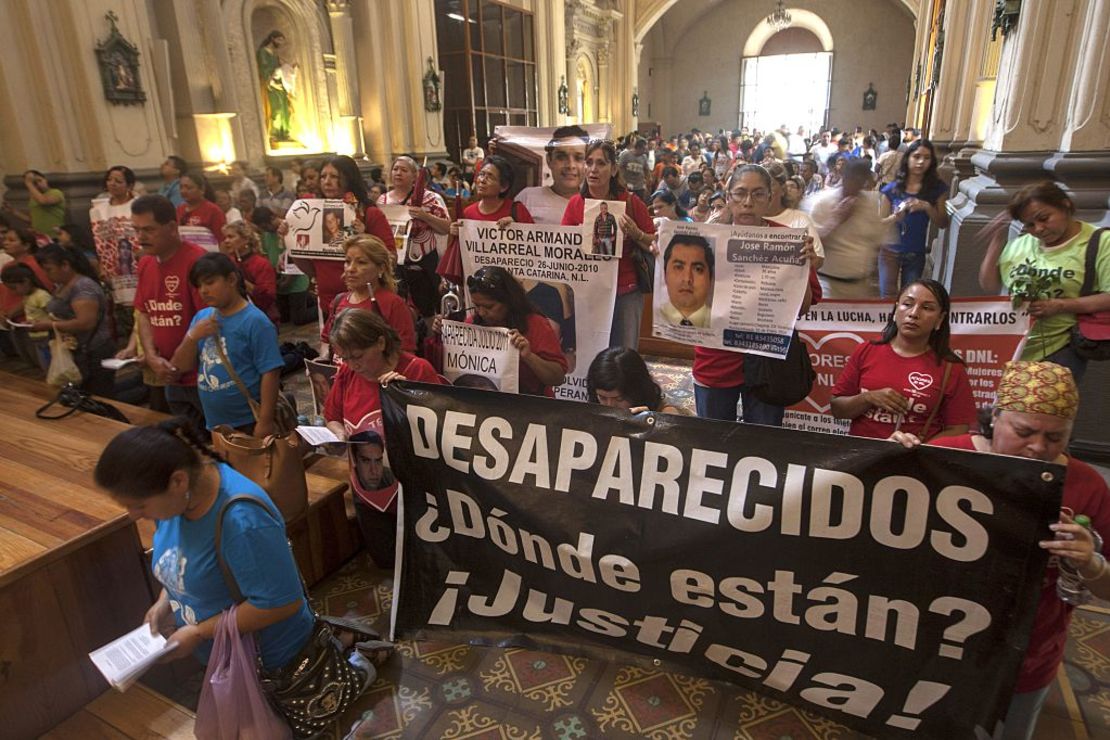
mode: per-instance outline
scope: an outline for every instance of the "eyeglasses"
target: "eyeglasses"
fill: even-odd
[[[759,189],[753,191],[749,191],[744,189],[738,189],[730,191],[731,199],[737,202],[756,202],[766,200],[770,194],[767,190]]]
[[[485,270],[481,270],[477,273],[467,277],[467,287],[472,292],[482,292],[503,290],[504,286],[501,276],[495,272]]]

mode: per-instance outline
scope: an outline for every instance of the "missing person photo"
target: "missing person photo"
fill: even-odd
[[[712,293],[715,271],[714,250],[708,239],[699,234],[675,234],[665,248],[663,255],[663,276],[667,294],[667,302],[660,307],[659,314],[663,321],[672,325],[701,328],[709,328],[711,313]]]
[[[596,200],[588,199],[585,206],[583,223],[587,228],[587,250],[590,254],[606,256],[620,256],[623,235],[619,227],[619,219],[625,212],[625,203],[620,201]]]

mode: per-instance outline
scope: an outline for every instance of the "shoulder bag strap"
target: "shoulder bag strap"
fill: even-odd
[[[515,222],[519,222],[518,212],[518,204],[514,198],[511,202],[511,207],[510,211],[512,220]]]
[[[1106,227],[1095,230],[1087,244],[1085,256],[1085,268],[1084,279],[1080,293],[1080,297],[1084,297],[1095,293],[1094,288],[1094,281],[1097,269],[1096,263],[1100,247],[1101,235],[1108,230]]]
[[[245,384],[235,370],[223,348],[221,339],[222,333],[218,332],[213,335],[217,354],[221,362],[225,367],[240,392],[246,399],[256,422],[259,420],[259,405],[251,396]]]
[[[231,570],[224,558],[222,552],[222,533],[224,517],[228,509],[234,504],[241,501],[255,504],[264,510],[271,517],[275,516],[270,508],[259,498],[246,494],[232,496],[220,509],[216,523],[214,541],[217,561],[226,584],[236,604],[242,603],[245,599]],[[308,599],[308,592],[298,567],[298,574],[306,600]]]
[[[922,430],[922,441],[927,441],[931,425],[944,402],[944,394],[951,372],[953,362],[945,360],[938,401],[930,413]]]

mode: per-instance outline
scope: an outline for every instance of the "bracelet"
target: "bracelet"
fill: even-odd
[[[1076,569],[1076,571],[1080,579],[1084,582],[1092,582],[1100,579],[1105,575],[1108,565],[1106,557],[1100,552],[1097,551],[1092,554],[1098,560],[1099,566],[1097,573],[1093,576],[1089,577],[1083,576],[1083,574]]]

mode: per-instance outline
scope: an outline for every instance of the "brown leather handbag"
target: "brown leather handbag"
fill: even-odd
[[[284,413],[279,412],[283,399],[288,407],[288,402],[279,394],[278,409],[275,413],[275,428],[279,433],[259,439],[223,424],[212,429],[212,444],[215,450],[224,456],[232,467],[256,483],[265,490],[288,522],[303,514],[307,508],[307,486],[300,438],[296,431],[296,413],[291,408]],[[247,388],[229,361],[218,334],[215,338],[217,354],[241,393],[245,396],[257,421],[259,404],[251,397]]]

